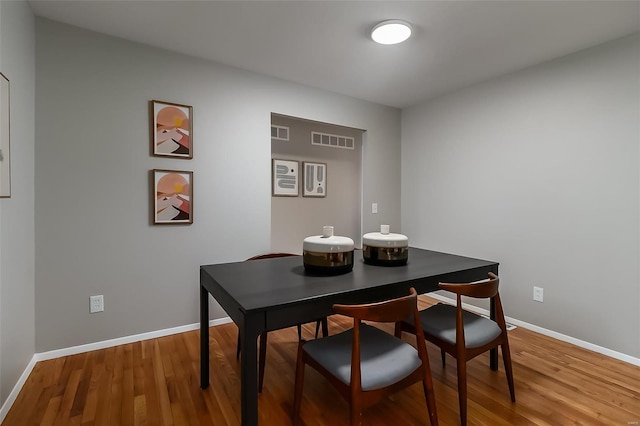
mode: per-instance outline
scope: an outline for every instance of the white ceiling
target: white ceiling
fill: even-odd
[[[406,107],[456,89],[640,31],[640,1],[525,1],[521,0],[501,1],[219,1],[110,1],[88,0],[81,1],[29,0],[36,15],[99,32],[315,87],[398,108]],[[415,32],[408,42],[393,46],[377,45],[369,39],[369,32],[373,25],[384,19],[403,19],[412,23]]]

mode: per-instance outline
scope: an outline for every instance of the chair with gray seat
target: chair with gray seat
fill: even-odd
[[[267,337],[267,332],[263,332],[259,337],[259,382],[258,386],[259,392],[262,392],[263,388],[266,359]],[[296,256],[295,254],[287,253],[277,252],[275,253],[271,253],[259,255],[246,259],[249,261],[285,257]],[[322,326],[323,336],[328,336],[328,322],[326,317],[316,320],[315,338],[317,338],[321,324]],[[236,359],[239,359],[241,352],[241,337],[239,332],[238,334],[236,354]],[[297,323],[298,340],[302,340],[302,325]]]
[[[332,336],[305,342],[299,342],[296,371],[293,418],[293,425],[299,424],[305,366],[308,364],[324,376],[350,404],[350,425],[361,425],[362,411],[390,394],[417,382],[422,382],[428,409],[427,413],[433,426],[438,424],[433,387],[426,346],[419,322],[416,291],[412,288],[408,296],[381,302],[362,305],[333,305],[333,312],[353,318],[353,328]],[[361,321],[395,323],[413,314],[418,324],[416,328],[416,344],[417,348],[374,326],[363,323]]]
[[[395,336],[400,337],[402,331],[418,334],[420,327],[426,339],[440,347],[443,367],[446,362],[446,352],[457,359],[457,372],[459,405],[461,424],[466,426],[467,416],[467,386],[466,363],[473,358],[491,349],[501,346],[506,375],[512,402],[515,402],[515,391],[507,332],[505,319],[498,289],[500,279],[494,274],[489,272],[489,279],[483,282],[458,284],[446,283],[440,283],[439,288],[455,293],[457,298],[456,306],[445,304],[438,304],[420,311],[420,320],[418,324],[415,319],[410,317],[396,325]],[[495,321],[462,309],[462,296],[491,299],[495,302]]]

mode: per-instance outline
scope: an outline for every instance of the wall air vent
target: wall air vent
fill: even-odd
[[[271,125],[271,138],[273,139],[287,141],[289,140],[289,127],[275,125]]]
[[[348,149],[355,150],[355,139],[352,137],[343,136],[324,133],[316,132],[311,132],[311,141],[312,145],[319,145],[329,147]]]

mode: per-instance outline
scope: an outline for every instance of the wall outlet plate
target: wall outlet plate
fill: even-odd
[[[94,296],[90,296],[90,313],[104,312],[104,300],[103,295],[96,295]]]
[[[534,301],[543,302],[543,288],[534,286],[533,291],[533,299]]]

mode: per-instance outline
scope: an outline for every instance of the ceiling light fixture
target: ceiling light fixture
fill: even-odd
[[[371,31],[371,38],[376,42],[380,44],[388,45],[400,43],[408,39],[412,32],[412,27],[408,22],[400,20],[386,20],[375,25]]]

